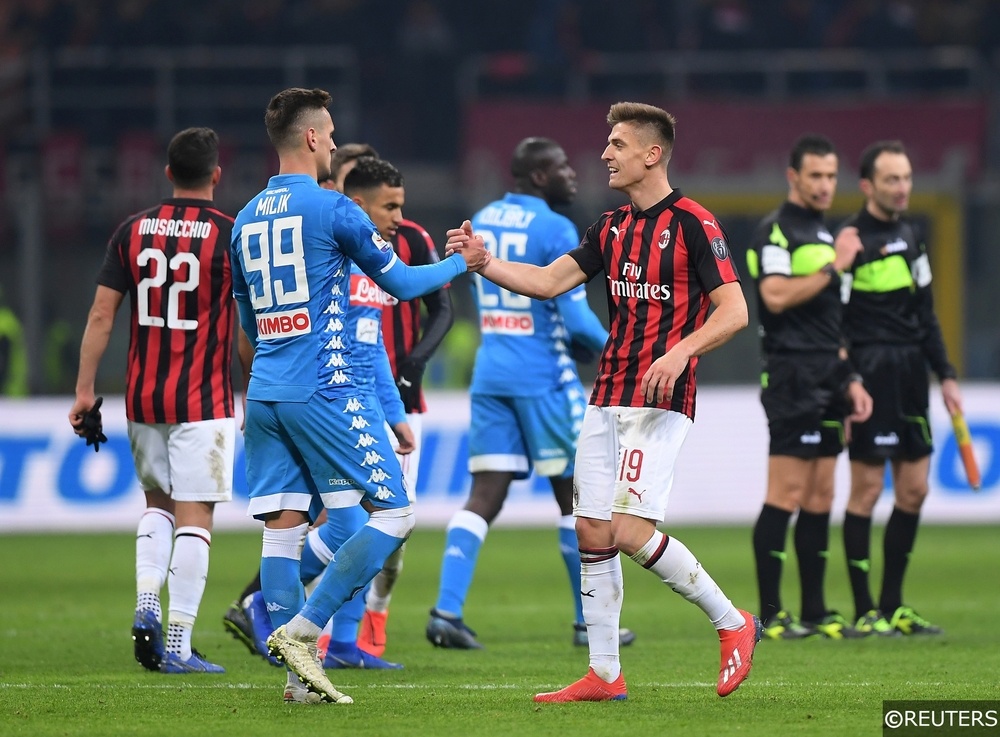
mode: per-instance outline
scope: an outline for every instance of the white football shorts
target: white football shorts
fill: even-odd
[[[143,490],[159,488],[176,501],[191,502],[224,502],[232,500],[236,423],[234,417],[175,424],[147,424],[128,421],[128,431],[133,457],[140,485]]]
[[[574,480],[574,516],[610,521],[612,513],[627,514],[660,522],[664,520],[678,455],[693,421],[681,413],[657,408],[603,407],[587,405],[578,442]]]

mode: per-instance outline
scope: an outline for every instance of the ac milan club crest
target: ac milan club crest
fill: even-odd
[[[657,244],[661,250],[666,248],[669,243],[671,233],[669,227],[660,232]]]

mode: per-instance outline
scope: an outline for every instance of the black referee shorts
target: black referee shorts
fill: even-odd
[[[851,460],[874,460],[891,459],[914,460],[930,455],[933,450],[931,432],[928,419],[929,397],[929,376],[925,356],[918,345],[871,344],[852,348],[851,359],[855,369],[863,376],[866,388],[873,398],[873,414],[867,422],[853,425],[849,453]]]
[[[797,354],[773,354],[766,357],[762,381],[761,401],[768,419],[770,438],[769,456],[792,456],[807,459],[837,456],[844,447],[844,419],[849,409],[842,390],[848,371],[846,363],[833,353],[801,353]]]

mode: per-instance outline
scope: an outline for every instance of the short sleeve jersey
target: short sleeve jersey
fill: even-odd
[[[134,422],[173,424],[233,417],[233,401],[231,372],[233,327],[232,277],[229,248],[233,220],[207,200],[172,198],[126,219],[111,236],[97,283],[130,296],[131,314],[126,380],[126,416]]]
[[[726,283],[739,282],[739,275],[730,253],[727,236],[713,214],[677,190],[645,211],[631,205],[604,214],[588,229],[578,248],[569,253],[589,279],[605,273],[611,333],[598,365],[598,373],[590,403],[599,406],[657,407],[677,411],[694,419],[696,388],[695,374],[698,358],[691,359],[686,370],[677,378],[672,398],[659,404],[647,403],[640,389],[642,377],[653,362],[705,323],[710,306],[709,293]]]
[[[547,393],[569,382],[579,381],[575,363],[568,353],[569,334],[554,300],[539,301],[508,291],[476,274],[473,278],[482,339],[476,357],[471,388],[473,392],[504,396],[532,396]],[[474,215],[472,222],[474,232],[482,236],[489,251],[503,260],[545,266],[576,247],[579,242],[578,233],[569,219],[553,211],[543,199],[531,195],[508,193],[503,199],[493,202]],[[582,285],[576,289],[586,296]]]
[[[840,278],[833,279],[812,299],[778,313],[769,310],[760,295],[760,286],[765,279],[809,276],[835,260],[832,235],[824,223],[822,213],[786,202],[780,208],[763,219],[755,231],[747,257],[749,273],[757,281],[758,315],[761,329],[762,347],[765,354],[792,352],[837,352],[842,344]]]
[[[397,261],[393,251],[361,208],[343,194],[323,189],[310,176],[297,174],[272,176],[266,189],[250,200],[236,218],[232,242],[234,278],[233,289],[238,302],[254,310],[258,339],[247,397],[254,400],[305,402],[317,392],[326,396],[345,396],[355,391],[350,339],[346,335],[346,316],[350,293],[350,260],[371,276],[384,273]]]

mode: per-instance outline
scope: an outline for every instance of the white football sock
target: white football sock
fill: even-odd
[[[190,636],[205,588],[209,564],[209,553],[212,535],[207,529],[191,526],[177,528],[174,537],[174,549],[168,577],[169,607],[168,650],[177,653],[185,660],[191,656]]]
[[[600,678],[609,683],[614,682],[621,672],[619,653],[619,629],[623,595],[623,581],[620,557],[616,548],[581,550],[581,594],[584,617],[587,627],[591,667]]]
[[[160,600],[160,592],[166,579],[173,543],[174,516],[164,510],[156,508],[147,508],[139,522],[136,534],[136,570],[137,610],[144,609],[153,611],[159,621],[163,621]]]
[[[366,598],[366,608],[374,612],[383,613],[387,611],[391,598],[392,590],[403,567],[403,556],[406,544],[404,543],[401,547],[387,558],[382,568],[373,580]]]
[[[631,557],[639,564],[655,573],[676,592],[703,610],[717,629],[739,629],[745,622],[742,616],[691,552],[675,537],[669,538],[656,529],[648,542]]]
[[[333,558],[334,554],[323,540],[319,533],[319,528],[315,528],[306,533],[304,545],[309,547],[318,560],[324,565],[328,565]]]

